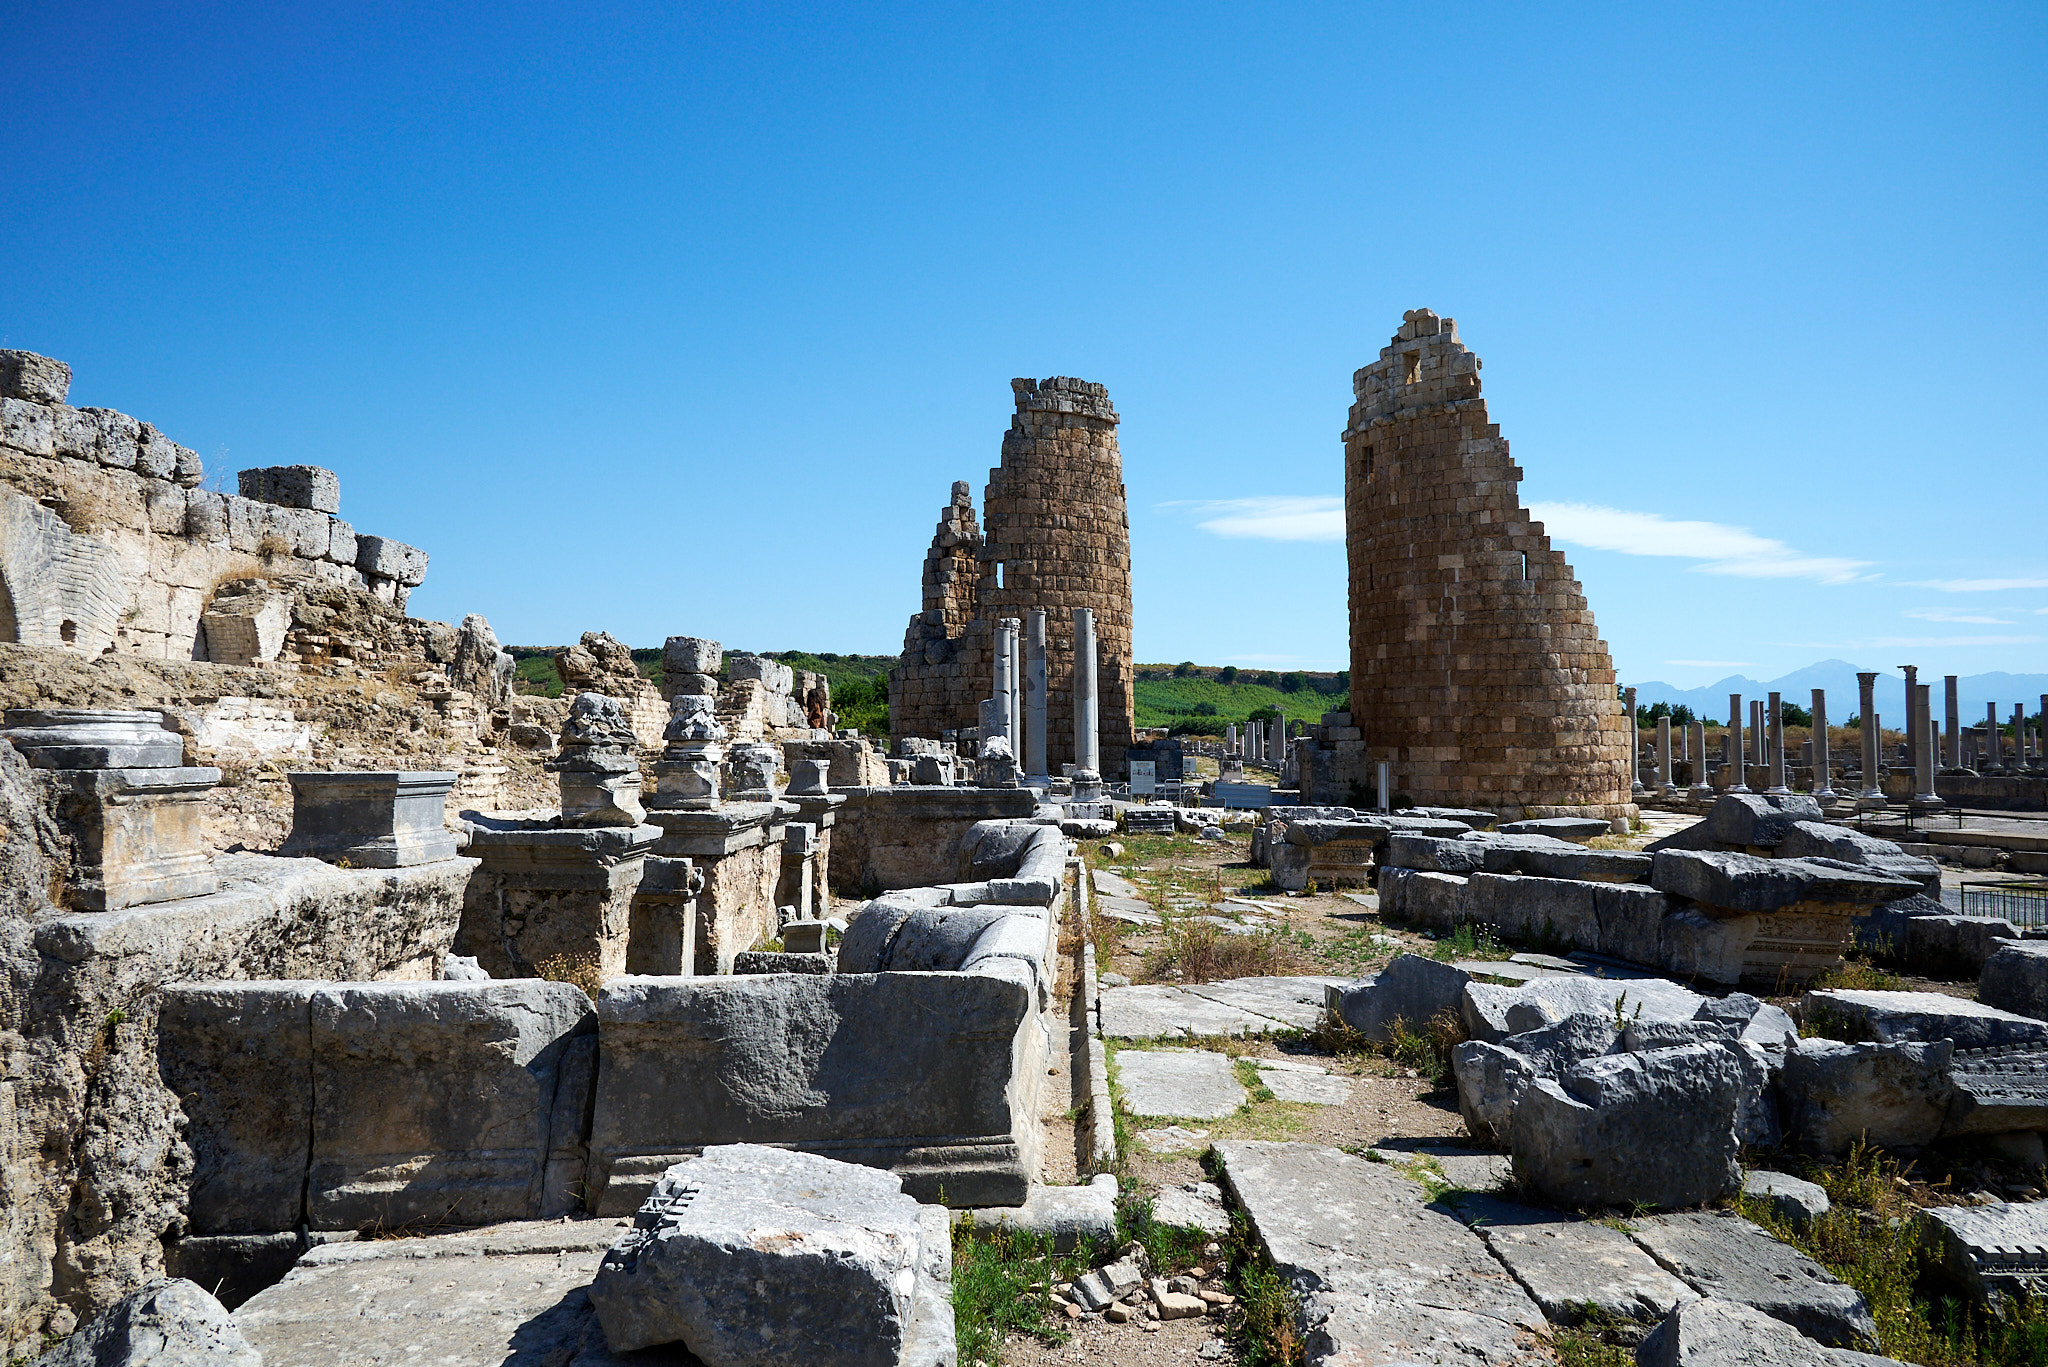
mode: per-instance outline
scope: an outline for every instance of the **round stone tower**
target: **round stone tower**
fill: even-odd
[[[1573,570],[1518,501],[1520,474],[1480,395],[1480,359],[1459,341],[1454,321],[1414,309],[1376,362],[1357,371],[1344,442],[1353,725],[1361,729],[1368,761],[1391,761],[1395,788],[1422,805],[1471,806],[1524,815],[1630,816],[1630,730],[1617,694],[1613,664]]]

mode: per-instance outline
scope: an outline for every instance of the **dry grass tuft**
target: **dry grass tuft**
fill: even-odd
[[[1165,931],[1165,943],[1146,957],[1144,969],[1147,981],[1193,982],[1198,983],[1259,976],[1289,976],[1313,973],[1316,967],[1295,943],[1277,929],[1248,934],[1232,934],[1207,921],[1192,918],[1168,921]]]

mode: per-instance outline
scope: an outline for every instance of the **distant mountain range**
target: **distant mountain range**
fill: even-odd
[[[1726,720],[1730,693],[1741,692],[1745,701],[1766,698],[1770,691],[1779,691],[1785,700],[1806,708],[1813,688],[1825,689],[1829,721],[1839,725],[1859,709],[1858,667],[1842,660],[1827,660],[1799,669],[1776,680],[1760,681],[1734,674],[1702,688],[1684,689],[1659,681],[1636,683],[1638,705],[1646,707],[1661,701],[1674,706],[1685,704],[1703,718]],[[2013,704],[2024,704],[2029,717],[2040,711],[2042,693],[2048,693],[2048,673],[2024,674],[1995,672],[1959,677],[1960,712],[1965,724],[1982,721],[1987,703],[1998,702],[2001,718],[2009,718]],[[1887,726],[1902,724],[1905,717],[1903,674],[1884,670],[1875,682],[1875,707]],[[1932,710],[1937,719],[1945,718],[1943,676],[1922,671],[1918,681],[1931,685]]]

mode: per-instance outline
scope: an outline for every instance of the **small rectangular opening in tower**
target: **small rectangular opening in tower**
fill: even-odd
[[[1525,550],[1520,556],[1521,566],[1521,580],[1526,581],[1530,578],[1529,569],[1529,558],[1528,554]]]
[[[996,561],[994,565],[994,587],[999,590],[1004,587],[1004,562]]]
[[[1374,449],[1368,446],[1363,449],[1363,470],[1364,478],[1367,482],[1371,481],[1374,471]]]
[[[1421,354],[1419,350],[1405,354],[1404,365],[1403,384],[1412,384],[1419,383]]]

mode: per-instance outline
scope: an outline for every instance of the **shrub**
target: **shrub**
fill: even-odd
[[[1167,924],[1164,944],[1147,957],[1144,968],[1149,979],[1157,981],[1168,978],[1172,969],[1179,969],[1180,980],[1196,983],[1257,976],[1288,976],[1311,972],[1311,966],[1299,949],[1276,929],[1249,934],[1233,934],[1206,920],[1178,919]]]
[[[1225,666],[1217,673],[1217,681],[1228,685],[1237,681],[1238,673],[1236,666]]]

